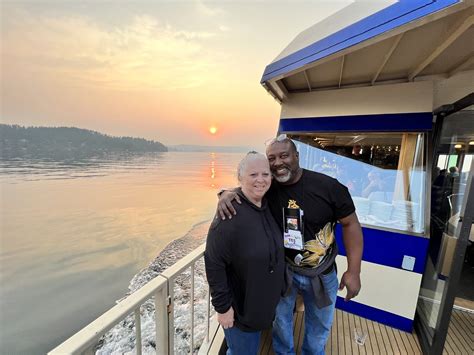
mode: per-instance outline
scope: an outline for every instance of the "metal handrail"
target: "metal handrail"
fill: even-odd
[[[132,313],[135,315],[136,348],[137,354],[141,354],[141,323],[140,306],[153,297],[155,298],[156,354],[174,354],[174,316],[173,312],[174,306],[174,283],[177,277],[191,267],[191,332],[192,336],[191,349],[193,349],[194,342],[194,277],[195,263],[204,256],[205,243],[197,248],[135,292],[130,295],[78,332],[48,353],[52,355],[67,354],[79,354],[92,351],[102,336]],[[209,342],[209,322],[208,320],[205,342]],[[210,299],[208,290],[207,295],[207,309],[209,309]],[[207,318],[209,321],[209,311],[207,311]]]
[[[453,208],[458,206],[454,206],[453,201],[456,198],[463,197],[464,195],[464,193],[457,193],[455,194],[451,194],[447,196],[448,202],[450,207],[451,215],[452,216],[458,212],[459,211],[454,212],[455,208]],[[457,208],[460,209],[460,206]]]

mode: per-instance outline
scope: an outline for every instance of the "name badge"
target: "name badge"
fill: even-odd
[[[296,230],[288,230],[290,231],[284,233],[284,247],[287,248],[297,250],[303,250],[303,238],[301,232]]]
[[[298,250],[304,250],[304,240],[303,236],[304,234],[303,211],[299,208],[283,208],[283,227],[284,247],[289,249]]]

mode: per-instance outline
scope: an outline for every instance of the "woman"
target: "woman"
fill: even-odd
[[[227,355],[257,354],[261,331],[270,327],[274,318],[276,307],[283,289],[284,265],[283,239],[280,230],[271,214],[264,196],[271,184],[271,174],[268,161],[264,155],[251,151],[240,163],[238,169],[238,179],[241,187],[236,190],[241,199],[242,204],[234,204],[238,214],[233,218],[222,221],[217,215],[211,225],[208,236],[205,254],[206,272],[211,291],[212,303],[217,313],[217,320],[224,330],[228,348]]]
[[[378,172],[374,170],[369,172],[367,176],[369,181],[369,183],[362,192],[361,196],[365,198],[369,197],[371,193],[376,192],[382,192],[386,190],[386,188],[381,176],[379,172]]]

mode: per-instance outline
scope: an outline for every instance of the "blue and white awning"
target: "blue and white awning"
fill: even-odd
[[[356,86],[368,86],[386,82],[405,82],[432,75],[442,75],[449,76],[460,71],[474,69],[474,21],[473,0],[381,0],[379,1],[357,1],[298,35],[276,59],[266,67],[261,82],[264,87],[279,100],[284,100],[286,95],[293,93]]]

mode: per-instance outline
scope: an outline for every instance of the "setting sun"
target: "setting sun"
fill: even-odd
[[[215,126],[211,126],[209,129],[209,131],[211,134],[215,134],[217,132],[217,128]]]

